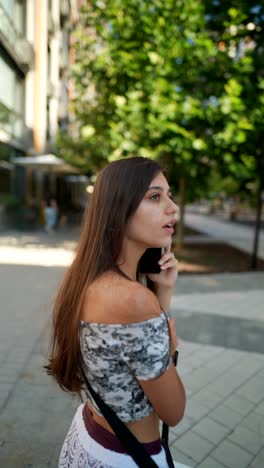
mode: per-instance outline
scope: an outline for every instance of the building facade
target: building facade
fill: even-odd
[[[13,157],[51,153],[58,129],[67,126],[68,118],[68,87],[70,60],[70,34],[78,15],[78,9],[81,3],[77,0],[0,0],[0,195],[16,192],[19,197],[24,198],[31,197],[36,187],[42,187],[42,183],[36,183],[36,178],[44,176],[24,167],[16,168],[16,177],[14,178],[14,167],[12,163]]]

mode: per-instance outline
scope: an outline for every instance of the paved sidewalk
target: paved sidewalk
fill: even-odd
[[[188,400],[186,414],[182,422],[170,431],[170,440],[174,458],[193,467],[210,468],[264,468],[264,362],[263,337],[264,309],[262,297],[264,273],[241,273],[243,274],[179,275],[172,303],[172,310],[177,320],[177,328],[180,339],[179,371],[187,388]],[[37,468],[56,467],[60,449],[74,412],[79,402],[61,391],[43,371],[42,367],[45,362],[49,338],[51,305],[54,294],[65,270],[61,265],[61,260],[52,244],[39,247],[27,244],[27,257],[17,265],[13,262],[21,247],[21,238],[14,246],[0,238],[0,286],[1,302],[0,345],[0,467],[7,468],[32,467]],[[12,250],[9,265],[7,255],[1,263],[1,254],[8,248]],[[52,255],[52,266],[43,265],[45,257],[48,264]],[[70,248],[66,249],[61,238],[63,249],[74,255]],[[35,264],[30,264],[30,258],[35,258]],[[42,254],[36,257],[36,249]]]
[[[172,303],[173,311],[177,321],[178,333],[180,337],[188,337],[188,341],[181,341],[179,364],[178,368],[187,389],[188,400],[185,418],[172,432],[171,442],[175,459],[195,467],[208,468],[263,468],[264,464],[264,364],[263,321],[264,317],[263,290],[258,289],[258,283],[264,284],[264,273],[254,274],[194,275],[192,283],[198,282],[197,293],[192,286],[187,290],[188,276],[181,276]],[[230,291],[231,282],[234,282],[235,291]],[[241,332],[246,321],[246,333]],[[248,286],[248,293],[244,288],[245,281]],[[224,287],[229,282],[228,292]],[[200,292],[202,282],[204,290]],[[258,348],[260,352],[255,352],[254,348]],[[247,352],[250,346],[252,352]]]
[[[222,241],[241,250],[251,254],[253,249],[254,233],[254,228],[233,223],[215,218],[214,216],[206,215],[195,213],[188,209],[185,215],[185,224],[190,227],[204,234],[205,234],[218,241]],[[264,231],[261,229],[259,240],[259,258],[264,259]]]

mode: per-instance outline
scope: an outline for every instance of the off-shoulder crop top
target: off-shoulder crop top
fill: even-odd
[[[148,380],[160,376],[169,366],[171,362],[169,336],[166,313],[162,312],[159,316],[141,322],[126,324],[104,324],[80,321],[80,340],[81,350],[84,362],[84,370],[88,380],[93,388],[124,422],[140,420],[148,415],[154,410],[137,380]],[[91,396],[87,397],[97,413],[102,415]]]

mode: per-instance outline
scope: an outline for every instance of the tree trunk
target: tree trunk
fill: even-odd
[[[183,244],[184,232],[184,219],[185,199],[185,191],[186,181],[184,176],[180,176],[179,187],[179,203],[180,215],[179,220],[177,224],[176,239],[176,248],[181,248]]]
[[[264,182],[264,174],[260,173],[260,180],[258,194],[257,207],[257,211],[255,229],[254,241],[253,248],[253,252],[251,260],[251,269],[256,271],[257,267],[257,257],[258,253],[259,237],[261,222],[262,202],[262,194]]]

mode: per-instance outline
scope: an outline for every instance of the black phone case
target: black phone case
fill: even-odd
[[[160,248],[148,248],[142,256],[139,262],[139,272],[142,273],[160,273],[161,269],[158,263],[162,255],[162,249]]]

